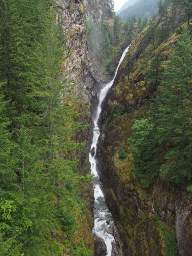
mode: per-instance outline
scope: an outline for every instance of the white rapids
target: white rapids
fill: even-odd
[[[99,121],[102,110],[102,105],[109,91],[113,85],[117,75],[119,68],[125,57],[130,47],[127,47],[124,51],[115,72],[113,79],[102,88],[99,95],[99,100],[98,104],[96,108],[95,116],[93,120],[93,135],[91,147],[89,155],[89,160],[91,167],[91,173],[93,177],[94,191],[94,224],[93,233],[98,237],[104,241],[107,249],[107,256],[112,256],[112,251],[115,246],[115,239],[113,233],[114,228],[114,224],[112,216],[107,206],[102,188],[102,185],[100,181],[99,173],[96,156],[97,152],[97,148],[100,135]]]

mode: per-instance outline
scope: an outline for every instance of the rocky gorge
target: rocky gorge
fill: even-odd
[[[91,117],[90,112],[94,112],[94,108],[98,100],[97,96],[104,83],[110,80],[111,76],[101,64],[100,66],[100,59],[103,58],[103,48],[104,39],[103,32],[101,29],[101,24],[105,21],[112,30],[113,18],[112,1],[100,1],[102,0],[94,1],[69,1],[57,0],[55,2],[57,13],[57,23],[62,27],[66,46],[68,50],[67,55],[63,56],[63,66],[62,64],[63,73],[73,85],[72,94],[77,96],[86,109],[83,114],[84,121],[91,124]],[[83,151],[80,156],[82,159],[80,169],[85,169],[89,170],[88,157],[87,159],[89,148],[89,141],[91,133],[89,128],[80,134],[81,140],[86,141],[86,147],[87,157]],[[92,221],[88,222],[89,228],[93,228],[93,198],[92,187],[89,186],[89,191],[84,192],[83,197],[86,199],[88,208],[90,213]],[[92,248],[95,247],[95,255],[101,256],[102,255],[106,255],[106,246],[103,240],[96,236],[95,235],[94,244],[92,242]],[[91,233],[89,237],[94,237]]]
[[[118,16],[117,9],[120,0],[0,0],[0,256],[149,256],[192,256],[192,79],[192,0],[159,0],[158,5],[152,6],[153,0],[125,0],[125,20]]]

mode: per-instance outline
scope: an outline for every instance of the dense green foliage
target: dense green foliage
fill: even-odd
[[[64,50],[64,45],[60,30],[54,23],[55,19],[55,11],[51,1],[43,0],[0,0],[0,7],[0,179],[0,255],[4,256],[57,255],[69,254],[74,255],[91,255],[83,239],[79,238],[80,220],[85,213],[84,205],[78,196],[78,190],[84,179],[77,174],[77,158],[81,145],[75,139],[76,133],[84,127],[78,122],[79,116],[77,109],[78,101],[69,97],[70,93],[70,88],[65,80],[61,78],[61,63]]]
[[[186,184],[190,184],[192,180],[192,171],[191,160],[192,146],[191,121],[192,93],[191,89],[192,73],[191,69],[192,61],[192,42],[190,33],[186,31],[180,38],[169,60],[164,64],[165,66],[164,70],[161,75],[162,77],[158,91],[158,95],[151,105],[151,110],[146,119],[141,119],[136,121],[133,127],[133,133],[129,142],[131,146],[135,161],[135,175],[146,185],[151,184],[155,179],[159,178],[162,180],[179,185]]]

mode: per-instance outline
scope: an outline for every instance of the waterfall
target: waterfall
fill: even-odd
[[[97,148],[100,135],[99,121],[102,111],[102,105],[109,91],[112,87],[116,78],[119,68],[125,57],[130,47],[127,47],[124,51],[115,72],[113,79],[102,88],[99,94],[99,99],[98,104],[96,107],[95,117],[93,119],[93,135],[91,147],[89,155],[89,160],[91,167],[91,173],[93,177],[94,193],[94,224],[93,233],[98,237],[104,241],[107,249],[107,256],[112,256],[112,251],[115,246],[115,238],[113,234],[112,230],[114,230],[114,222],[111,214],[108,208],[105,200],[105,196],[102,190],[102,185],[100,180],[98,167],[96,155],[97,153]]]

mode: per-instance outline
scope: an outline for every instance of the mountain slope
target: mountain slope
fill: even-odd
[[[134,5],[139,1],[141,0],[130,0],[132,1],[128,0],[121,8],[119,11],[119,12],[123,11],[123,10],[128,8],[129,7]]]
[[[144,0],[146,1],[140,0],[136,0],[138,1],[134,1],[134,3],[131,3],[129,2],[125,4],[124,8],[121,9],[119,13],[119,16],[124,19],[127,19],[133,17],[147,17],[154,16],[157,12],[158,8],[158,4],[159,0]]]
[[[191,237],[192,229],[191,198],[191,166],[189,158],[191,151],[190,135],[191,105],[192,98],[190,89],[191,69],[186,67],[190,67],[192,52],[189,32],[190,28],[184,10],[190,11],[183,3],[173,2],[171,7],[152,21],[140,35],[132,42],[130,50],[121,66],[114,86],[110,94],[108,102],[105,107],[105,112],[103,116],[103,138],[100,153],[100,159],[103,169],[102,177],[107,201],[115,219],[120,236],[123,243],[124,255],[145,256],[153,255],[158,256],[191,256],[192,241]]]

